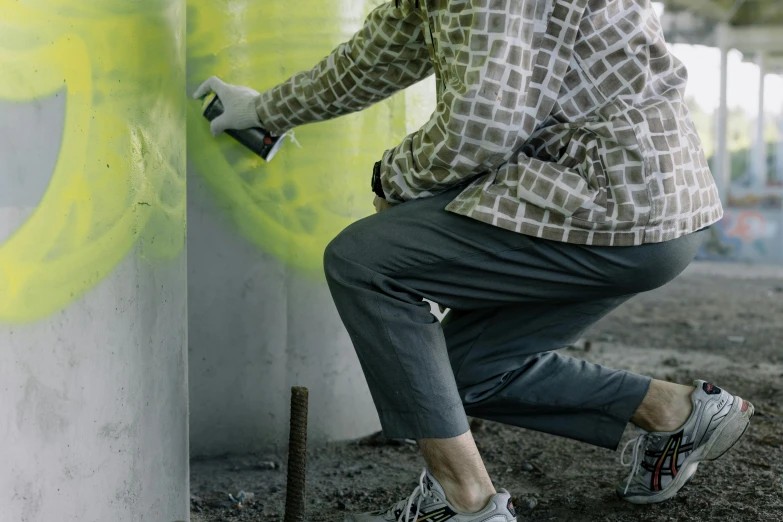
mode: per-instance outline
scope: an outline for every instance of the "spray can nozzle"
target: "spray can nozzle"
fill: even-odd
[[[274,136],[266,130],[258,127],[242,130],[227,130],[226,133],[266,161],[269,162],[279,150],[283,143],[286,136]],[[223,113],[224,109],[222,103],[215,93],[209,93],[201,98],[202,102],[202,113],[207,120],[211,121]]]

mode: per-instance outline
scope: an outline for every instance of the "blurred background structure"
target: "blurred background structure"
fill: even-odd
[[[783,46],[783,2],[771,0],[666,0],[656,4],[667,41],[689,68],[689,105],[693,114],[726,209],[726,216],[721,224],[715,227],[712,239],[705,247],[701,257],[722,260],[744,260],[783,263]]]

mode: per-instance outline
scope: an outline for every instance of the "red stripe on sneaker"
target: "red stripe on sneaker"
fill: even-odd
[[[673,454],[670,460],[670,466],[673,479],[677,474],[677,464],[678,452],[682,438],[681,437],[677,439],[677,443],[674,449]]]
[[[749,406],[749,402],[743,399],[743,400],[740,412],[741,411],[742,412],[748,411],[747,410]]]
[[[652,476],[652,491],[661,491],[660,479],[660,475],[663,464],[667,456],[670,446],[671,448],[672,438],[670,438],[665,448],[659,458],[656,464],[654,472]]]

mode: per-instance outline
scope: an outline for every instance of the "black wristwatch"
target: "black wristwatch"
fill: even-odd
[[[372,191],[381,199],[385,199],[386,197],[383,190],[380,173],[381,161],[379,161],[374,164],[371,186]]]

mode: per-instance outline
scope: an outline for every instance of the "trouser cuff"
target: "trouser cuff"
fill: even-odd
[[[446,408],[440,408],[436,411],[414,412],[383,410],[378,412],[384,436],[390,439],[396,439],[451,438],[461,435],[469,430],[469,424],[462,403]]]
[[[618,401],[616,406],[609,412],[616,422],[610,422],[606,427],[606,431],[605,436],[599,445],[607,448],[617,450],[621,441],[625,429],[636,411],[643,401],[648,391],[653,378],[636,374],[629,372],[625,372],[623,387],[624,395],[623,399]]]

